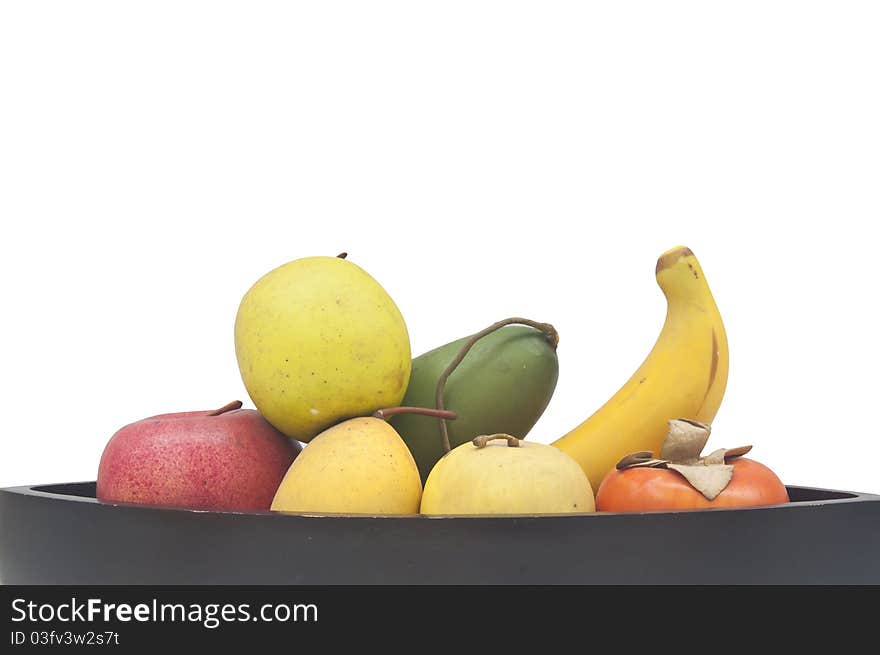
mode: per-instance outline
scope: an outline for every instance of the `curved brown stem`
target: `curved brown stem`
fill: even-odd
[[[420,407],[402,406],[396,406],[377,410],[372,416],[380,419],[386,419],[391,416],[399,414],[416,414],[450,420],[455,420],[458,416],[456,412],[447,410]]]
[[[510,435],[502,433],[497,433],[490,435],[481,435],[474,438],[471,442],[478,448],[482,448],[486,447],[489,441],[496,440],[506,440],[508,447],[520,447],[520,440]]]
[[[468,338],[457,355],[439,377],[435,397],[435,405],[439,410],[444,410],[444,403],[443,396],[447,380],[472,348],[480,339],[497,330],[508,325],[515,324],[527,325],[543,332],[551,345],[556,349],[559,339],[558,331],[550,324],[537,322],[529,319],[518,317],[512,317],[495,323]],[[447,427],[445,420],[441,418],[440,427],[443,450],[447,454],[451,449]]]
[[[237,400],[229,403],[220,408],[214,410],[206,414],[208,416],[217,416],[223,414],[227,412],[236,410],[241,408],[243,405],[242,401]]]

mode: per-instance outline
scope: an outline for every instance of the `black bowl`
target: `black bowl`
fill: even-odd
[[[637,584],[879,584],[880,576],[880,496],[800,487],[788,487],[792,503],[767,507],[631,514],[611,513],[547,516],[423,517],[391,517],[218,512],[98,503],[94,481],[0,489],[0,581],[6,584]]]

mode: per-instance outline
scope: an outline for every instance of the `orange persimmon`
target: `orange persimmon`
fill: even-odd
[[[689,483],[684,476],[672,469],[643,467],[626,468],[622,470],[612,469],[603,479],[596,496],[597,511],[630,512],[660,511],[760,506],[789,502],[787,490],[775,473],[764,465],[754,460],[738,457],[727,462],[733,466],[733,475],[726,487],[713,500],[709,500]]]

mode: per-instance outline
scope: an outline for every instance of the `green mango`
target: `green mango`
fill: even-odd
[[[447,423],[451,448],[482,434],[505,433],[523,439],[536,423],[549,403],[558,379],[558,361],[555,348],[542,331],[527,326],[510,325],[484,336],[471,349],[446,382],[444,397],[445,408],[457,412],[458,418]],[[464,337],[416,357],[412,363],[412,371],[402,406],[435,407],[435,395],[439,377],[456,356],[469,337]],[[415,458],[423,483],[435,463],[444,455],[438,419],[414,414],[400,414],[390,417],[390,422],[404,440]]]

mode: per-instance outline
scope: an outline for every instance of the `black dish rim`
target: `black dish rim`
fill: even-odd
[[[751,512],[778,509],[861,502],[880,502],[880,495],[796,485],[786,485],[791,501],[787,503],[739,508],[723,507],[692,510],[679,510],[636,512],[594,512],[555,514],[479,515],[455,515],[431,516],[419,514],[403,515],[352,514],[201,509],[144,504],[100,502],[95,496],[95,481],[35,484],[0,488],[0,492],[46,499],[132,509],[158,510],[176,513],[263,516],[282,521],[288,517],[359,520],[369,519],[388,520],[455,520],[492,519],[496,520],[562,518],[593,520],[618,516],[649,515],[670,515],[725,512]]]

